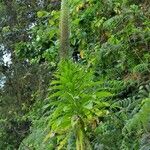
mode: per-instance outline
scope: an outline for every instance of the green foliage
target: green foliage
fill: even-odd
[[[22,41],[15,44],[15,51],[17,56],[22,59],[26,59],[31,60],[29,61],[33,63],[50,62],[51,66],[55,66],[58,60],[58,50],[60,46],[58,39],[58,35],[59,23],[58,24],[59,18],[59,11],[53,11],[50,13],[41,11],[37,13],[46,13],[46,17],[45,15],[40,17],[38,21],[38,24],[34,25],[30,28],[29,33],[32,39],[32,41],[28,42],[30,41],[24,42]]]
[[[79,149],[85,149],[85,145],[86,145],[87,149],[89,145],[87,139],[87,128],[89,125],[91,120],[95,119],[98,117],[102,117],[106,116],[109,112],[106,107],[109,107],[109,103],[104,100],[106,98],[112,96],[112,94],[104,89],[100,88],[102,83],[102,81],[97,82],[93,82],[93,78],[92,73],[90,70],[86,70],[78,65],[71,62],[63,62],[59,65],[59,69],[58,71],[55,75],[56,79],[51,82],[52,87],[49,88],[54,92],[54,93],[50,95],[49,99],[50,103],[53,107],[53,112],[50,116],[50,120],[49,124],[51,129],[50,136],[52,133],[59,134],[63,141],[63,136],[67,137],[73,130],[75,132],[76,142],[76,148]],[[66,141],[62,142],[64,146],[67,141],[67,138]],[[61,142],[59,142],[59,143],[61,147]],[[46,139],[50,138],[48,136]]]
[[[33,94],[33,100],[35,99],[36,101],[32,107],[31,111],[27,114],[26,113],[26,118],[27,116],[29,120],[32,120],[32,125],[30,128],[30,134],[27,135],[26,138],[23,139],[19,147],[19,150],[23,150],[27,148],[30,149],[38,149],[36,150],[45,149],[54,149],[56,146],[57,142],[55,137],[50,140],[46,142],[44,142],[44,140],[47,135],[50,131],[47,127],[49,119],[49,115],[51,114],[51,111],[49,102],[45,99],[44,98],[45,94],[44,96],[42,95],[40,90]]]
[[[38,18],[41,18],[47,16],[49,14],[45,11],[38,11],[37,14]]]
[[[139,64],[133,68],[133,72],[135,73],[139,73],[143,74],[144,73],[149,72],[149,64],[147,63],[142,63],[144,64]]]
[[[149,135],[150,137],[149,133],[147,133],[143,135],[141,140],[140,143],[140,150],[147,150],[150,146],[150,144]]]
[[[49,130],[45,129],[47,128],[47,117],[41,117],[41,119],[35,120],[34,121],[33,125],[31,129],[32,133],[24,139],[20,145],[19,150],[23,150],[27,148],[30,149],[34,149],[38,150],[43,149],[54,149],[54,148],[56,145],[56,141],[55,137],[51,139],[51,140],[47,142],[43,142],[46,135],[48,134]]]
[[[149,111],[150,102],[149,98],[150,88],[149,84],[144,85],[146,86],[141,86],[140,85],[138,94],[137,98],[139,98],[139,105],[140,103],[139,108],[138,105],[135,105],[135,108],[138,108],[138,110],[136,113],[133,113],[133,117],[129,120],[128,119],[127,123],[124,128],[125,129],[129,130],[129,131],[136,128],[140,129],[143,128],[145,130],[149,129],[149,118],[150,120],[149,116],[150,110]]]
[[[149,83],[150,79],[149,75],[150,61],[149,45],[150,41],[149,0],[100,0],[81,0],[63,1],[62,6],[59,0],[45,1],[31,0],[29,1],[4,1],[0,2],[0,15],[1,19],[0,24],[0,72],[0,83],[0,149],[33,149],[37,150],[58,149],[65,149],[72,150],[79,149],[110,150],[125,150],[130,149],[139,150],[147,150],[150,144],[149,137],[149,107],[150,87]],[[84,63],[82,61],[75,64],[70,61],[58,64],[60,47],[68,52],[70,57],[73,51],[78,51],[82,52]],[[7,53],[11,55],[11,62],[7,63],[3,58]],[[63,26],[60,32],[59,23],[60,19]],[[60,16],[60,7],[61,5],[63,12]],[[49,79],[51,84],[48,90]],[[62,35],[60,41],[58,35]],[[70,43],[68,40],[70,35]],[[68,29],[71,29],[69,34]],[[114,95],[110,94],[111,91]]]
[[[125,127],[126,128],[129,130],[133,129],[131,128],[136,128],[140,127],[141,129],[141,127],[145,129],[147,129],[149,126],[150,117],[149,119],[150,110],[149,107],[150,109],[150,100],[148,97],[146,100],[145,98],[142,102],[142,105],[138,113],[134,115],[132,119],[129,120]]]
[[[149,98],[150,96],[150,83],[149,83],[145,85],[141,85],[139,88],[139,96],[141,99],[145,98]]]

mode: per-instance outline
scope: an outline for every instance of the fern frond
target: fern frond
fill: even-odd
[[[144,73],[148,71],[149,73],[149,64],[147,63],[141,63],[143,64],[139,64],[133,68],[133,73]]]
[[[148,98],[146,99],[145,99],[142,101],[143,105],[142,104],[141,108],[138,113],[133,116],[133,118],[128,121],[124,128],[125,128],[129,131],[135,128],[139,128],[137,127],[147,129],[148,126],[150,122],[150,99]]]
[[[148,133],[147,133],[143,135],[141,140],[140,143],[140,150],[148,150],[150,147],[150,134]]]
[[[131,97],[129,98],[125,98],[127,99],[120,100],[115,103],[117,106],[124,107],[128,107],[129,106],[135,101],[135,97]]]
[[[140,86],[139,89],[139,93],[138,91],[139,98],[146,98],[150,97],[150,83],[148,83],[148,84]]]

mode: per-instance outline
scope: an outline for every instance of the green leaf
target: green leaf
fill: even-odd
[[[94,94],[97,98],[103,98],[113,96],[113,94],[109,92],[105,91],[100,91],[102,92],[98,92]]]
[[[93,109],[93,103],[91,102],[89,102],[83,106],[85,108],[91,110],[89,109]]]
[[[62,91],[58,91],[54,93],[49,96],[50,100],[52,98],[56,98],[63,95],[64,93]]]
[[[48,15],[48,12],[44,11],[38,11],[37,13],[37,17],[40,18],[44,17],[44,16]]]

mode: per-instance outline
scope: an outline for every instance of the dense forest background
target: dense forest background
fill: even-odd
[[[62,2],[59,0],[1,0],[0,3],[0,150],[56,150],[54,149],[70,150],[150,150],[150,0],[63,0]],[[59,60],[64,57],[64,61]]]

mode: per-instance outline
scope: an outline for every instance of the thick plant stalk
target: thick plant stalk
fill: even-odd
[[[69,56],[69,6],[68,1],[70,0],[62,0],[61,5],[61,13],[60,28],[60,59],[67,59]]]
[[[76,134],[77,138],[76,136],[76,150],[85,150],[84,143],[84,135],[82,130],[80,129],[79,128]]]
[[[85,150],[85,146],[84,139],[85,138],[84,135],[84,131],[83,124],[81,120],[78,120],[78,124],[76,126],[76,150]]]
[[[84,124],[81,118],[78,120],[78,122],[75,128],[76,134],[76,150],[92,150],[92,148],[88,139],[86,136],[84,128]]]

